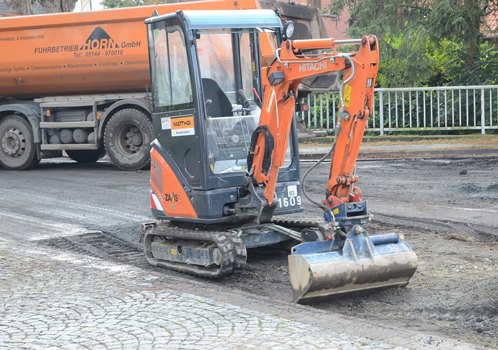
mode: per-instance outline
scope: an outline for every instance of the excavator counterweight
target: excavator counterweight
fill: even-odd
[[[294,247],[288,260],[294,301],[356,290],[407,284],[417,267],[417,257],[401,237],[389,234],[369,236],[363,227],[372,217],[358,187],[354,170],[363,132],[372,110],[373,94],[379,59],[378,43],[375,36],[366,36],[357,40],[337,41],[333,39],[291,40],[292,23],[282,24],[277,14],[270,10],[245,10],[241,11],[180,11],[146,20],[151,68],[153,121],[156,138],[151,146],[151,204],[154,218],[168,222],[144,226],[143,239],[146,257],[151,264],[204,277],[222,277],[244,266],[247,249],[291,240],[303,243]],[[301,183],[294,112],[302,80],[343,71],[335,142],[330,154],[332,162],[329,177],[326,181],[326,198],[318,204],[325,221],[284,219],[284,214],[296,214],[302,211],[303,195],[307,196]],[[273,63],[262,68],[259,50],[259,38],[264,35],[278,47]],[[355,53],[339,53],[336,48],[342,44],[356,44],[360,48]]]

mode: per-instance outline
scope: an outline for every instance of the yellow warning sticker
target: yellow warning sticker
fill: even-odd
[[[333,210],[334,215],[337,215],[339,213],[339,209],[337,208]]]
[[[350,104],[350,100],[351,94],[352,89],[350,85],[346,84],[344,88],[344,105],[345,107],[349,107]]]
[[[171,248],[171,254],[173,255],[177,255],[177,249],[173,248]]]
[[[265,108],[268,113],[270,112],[272,105],[274,93],[274,89],[273,86],[269,89],[271,89],[267,99],[265,103]]]

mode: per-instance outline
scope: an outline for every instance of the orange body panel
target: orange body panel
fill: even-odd
[[[178,217],[197,218],[197,215],[190,201],[181,184],[178,180],[171,168],[167,163],[153,147],[151,150],[151,185],[154,192],[159,199],[167,216]]]
[[[10,17],[0,18],[0,97],[31,98],[60,95],[145,92],[147,85],[150,91],[150,80],[145,20],[150,17],[155,9],[161,15],[181,10],[215,10],[256,9],[260,8],[258,0],[216,0],[186,3],[179,3],[88,12],[39,15],[35,16]],[[261,46],[266,55],[273,55],[270,44],[266,43]]]

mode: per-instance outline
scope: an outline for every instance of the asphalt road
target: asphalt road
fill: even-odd
[[[0,222],[2,222],[0,234],[26,239],[41,239],[50,236],[73,234],[103,230],[124,234],[127,240],[131,235],[129,230],[138,231],[141,223],[151,221],[149,191],[149,171],[125,172],[104,161],[94,164],[78,164],[68,159],[44,160],[34,170],[19,172],[10,172],[0,169],[0,180],[2,185]]]
[[[94,164],[77,164],[66,158],[55,160],[45,160],[32,171],[10,172],[0,169],[0,178],[2,186],[0,218],[2,222],[0,233],[37,240],[42,236],[101,230],[124,234],[126,239],[139,229],[141,223],[153,220],[149,208],[149,171],[124,172],[105,161]],[[372,213],[379,216],[416,218],[422,221],[448,221],[481,228],[492,233],[498,225],[498,181],[497,160],[492,158],[447,160],[411,158],[398,160],[358,161],[357,172],[360,178],[359,185]],[[329,165],[325,163],[309,175],[308,191],[315,200],[321,200]],[[319,213],[316,208],[307,203],[306,213]],[[302,165],[303,173],[311,163],[307,162]]]
[[[82,236],[100,231],[129,243],[139,248],[140,223],[152,221],[149,206],[149,171],[123,172],[104,160],[95,164],[78,164],[66,158],[54,160],[44,160],[34,170],[19,172],[10,172],[0,169],[0,237],[11,240],[46,241],[55,240],[60,237]],[[359,161],[356,174],[360,176],[360,186],[378,225],[385,223],[388,227],[403,227],[421,231],[436,230],[449,234],[454,232],[483,241],[497,242],[498,210],[498,160],[494,158],[460,159],[434,159],[409,158],[408,159]],[[420,334],[406,329],[400,335],[400,330],[390,327],[378,328],[374,321],[368,326],[354,318],[350,319],[325,311],[296,308],[286,302],[259,299],[250,302],[254,308],[268,312],[277,309],[278,313],[287,317],[305,319],[310,323],[325,326],[333,320],[339,324],[335,329],[381,340],[389,339],[404,346],[407,342],[397,341],[397,337],[413,337],[425,345],[412,348],[426,347],[431,344],[441,349],[441,343],[431,341],[433,336]],[[190,279],[183,280],[181,276],[173,275],[175,283],[188,286],[201,295],[220,298],[241,305],[248,304],[248,298],[234,296],[232,291],[221,286],[212,295],[203,286],[204,282]],[[308,191],[315,200],[321,199],[329,165],[325,163],[309,176]],[[317,210],[304,200],[305,214],[316,216]],[[453,348],[456,344],[446,341],[447,348]],[[310,163],[303,162],[301,169],[306,170]]]

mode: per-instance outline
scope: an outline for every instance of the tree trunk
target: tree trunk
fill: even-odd
[[[46,13],[72,12],[74,9],[77,2],[77,0],[38,0],[38,1]]]
[[[470,22],[469,25],[476,34],[475,36],[475,40],[469,44],[469,51],[471,54],[475,54],[478,52],[480,39],[481,23],[483,19],[478,11],[475,10],[476,0],[465,0],[464,4],[468,8],[470,13],[475,14],[474,16],[470,18]],[[478,4],[478,9],[481,6]]]
[[[74,10],[77,0],[38,0],[38,2],[44,10],[44,13],[72,12]],[[12,12],[12,13],[22,15],[34,15],[33,5],[37,0],[5,0],[6,4]]]
[[[27,15],[33,15],[34,13],[32,5],[32,0],[5,0],[5,3],[14,14]]]

